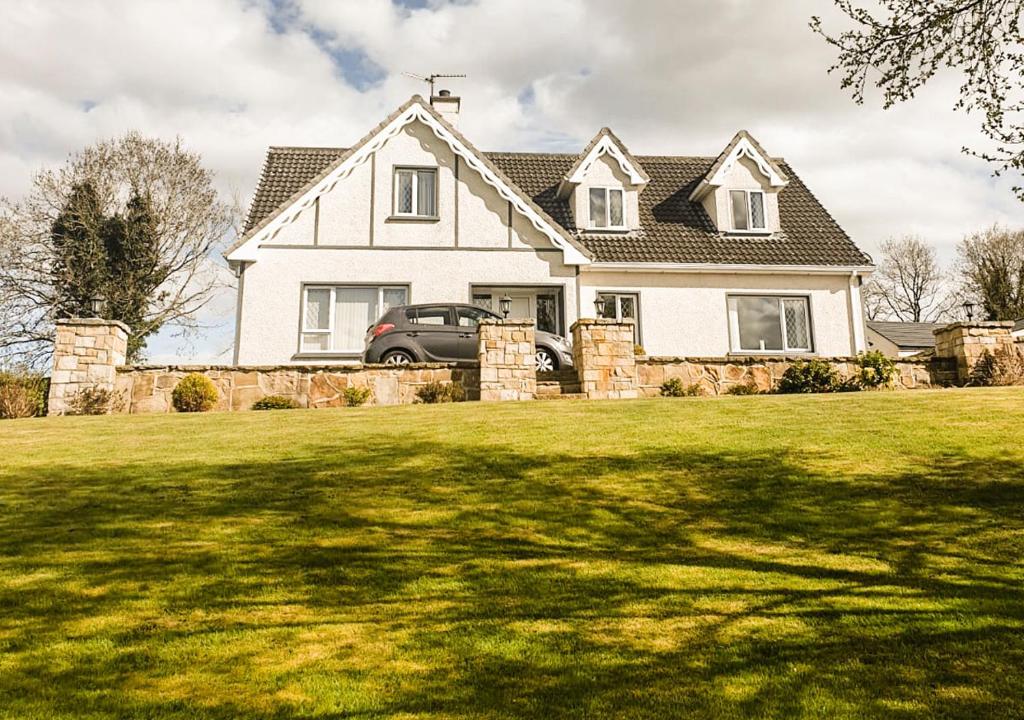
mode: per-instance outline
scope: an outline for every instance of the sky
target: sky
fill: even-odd
[[[827,29],[845,27],[827,0],[645,0],[478,0],[474,2],[345,0],[0,0],[4,21],[0,26],[0,195],[17,198],[28,191],[32,175],[92,143],[133,130],[164,139],[180,138],[215,172],[223,196],[250,201],[268,145],[349,146],[414,93],[427,94],[426,85],[403,74],[466,73],[447,85],[462,98],[460,129],[482,150],[578,152],[602,126],[610,126],[634,154],[717,155],[737,130],[748,129],[772,155],[784,157],[856,242],[871,254],[886,237],[917,233],[935,246],[944,261],[951,262],[960,237],[995,222],[1019,226],[1024,208],[1009,189],[1021,178],[992,178],[992,167],[960,151],[981,144],[977,118],[953,111],[959,77],[939,76],[910,103],[883,111],[875,95],[858,107],[828,71],[835,51],[807,27],[811,15],[822,14]],[[191,339],[164,332],[149,344],[152,362],[229,360],[235,295],[227,288],[200,318],[206,330]]]

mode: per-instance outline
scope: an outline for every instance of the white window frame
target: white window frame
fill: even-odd
[[[589,229],[594,230],[625,230],[627,227],[627,214],[625,190],[622,188],[603,186],[592,186],[587,189],[586,201],[587,207]],[[595,224],[593,209],[591,202],[590,193],[595,190],[600,190],[604,192],[605,198],[605,226],[599,226]],[[611,192],[617,192],[621,194],[622,200],[622,223],[619,225],[611,225],[610,200]]]
[[[806,354],[813,354],[815,346],[814,330],[812,320],[811,299],[809,295],[789,294],[781,295],[756,293],[727,294],[727,306],[731,352],[735,354],[760,354],[767,355]],[[741,347],[737,303],[739,298],[750,298],[776,300],[778,305],[783,345],[783,350],[773,350]],[[784,304],[786,300],[802,300],[808,331],[808,339],[809,347],[804,348],[789,347]]]
[[[298,354],[303,355],[358,355],[363,352],[363,348],[345,349],[333,348],[335,325],[336,290],[341,289],[377,289],[377,307],[382,309],[384,292],[390,290],[401,290],[405,292],[405,304],[409,304],[410,290],[409,285],[337,284],[312,283],[302,285],[301,296],[301,312],[298,345]],[[329,309],[329,320],[327,329],[307,329],[305,325],[307,316],[308,293],[312,290],[330,290]],[[327,335],[330,347],[326,350],[306,349],[304,343],[304,335]]]
[[[438,218],[438,171],[437,167],[421,166],[395,166],[393,174],[393,196],[392,213],[393,217],[408,218],[433,219]],[[434,202],[435,214],[428,215],[419,213],[418,174],[421,172],[432,172],[434,176]],[[398,202],[399,176],[403,174],[410,174],[412,183],[412,212],[403,212],[398,209]]]
[[[770,232],[768,228],[768,210],[766,198],[766,193],[762,190],[750,190],[733,188],[728,191],[730,213],[729,218],[730,224],[733,232],[742,233],[764,234]],[[740,229],[735,227],[735,215],[733,205],[733,192],[744,192],[746,207],[747,225],[747,229]],[[756,228],[753,226],[752,205],[749,197],[753,194],[761,194],[762,210],[764,223],[763,227]]]

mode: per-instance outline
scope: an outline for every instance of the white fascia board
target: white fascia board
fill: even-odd
[[[282,228],[298,219],[302,212],[312,207],[318,197],[334,189],[338,182],[347,177],[407,125],[418,119],[426,125],[489,184],[557,248],[563,251],[563,262],[568,265],[585,265],[591,262],[580,250],[570,243],[549,223],[524,201],[522,197],[491,171],[477,155],[472,152],[443,126],[420,103],[414,103],[403,113],[394,119],[326,176],[303,194],[273,220],[227,256],[227,260],[253,262],[257,261],[259,246],[274,238]]]
[[[570,183],[577,185],[581,183],[592,165],[601,155],[608,154],[617,162],[621,170],[629,176],[631,184],[641,186],[646,185],[648,181],[633,165],[618,146],[609,136],[605,135],[591,150],[575,172],[566,180]]]
[[[772,166],[771,162],[759,152],[747,138],[742,137],[711,178],[701,181],[692,193],[689,199],[693,201],[699,201],[713,188],[723,186],[726,175],[740,158],[746,157],[753,161],[757,168],[768,181],[770,187],[781,188],[787,185],[788,181],[782,178]]]
[[[867,274],[874,270],[874,266],[838,266],[792,265],[730,264],[696,263],[627,263],[595,262],[587,267],[586,272],[630,272],[718,274],[728,273],[747,274],[802,274],[825,275],[856,275]]]

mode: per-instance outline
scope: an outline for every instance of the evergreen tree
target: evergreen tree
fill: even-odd
[[[54,310],[60,317],[89,316],[91,299],[104,292],[108,280],[107,255],[104,240],[105,221],[98,195],[93,185],[88,181],[75,186],[72,190],[65,205],[53,223],[51,234],[53,250],[53,260],[51,270],[52,280],[56,293]]]

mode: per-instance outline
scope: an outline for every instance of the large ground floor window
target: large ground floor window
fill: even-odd
[[[308,285],[303,287],[302,310],[302,324],[300,336],[300,350],[304,353],[358,354],[363,351],[363,342],[367,328],[392,306],[408,304],[408,288],[401,286],[378,286]]]
[[[731,345],[734,352],[809,352],[813,350],[808,297],[797,296],[759,296],[737,295],[728,298]]]

